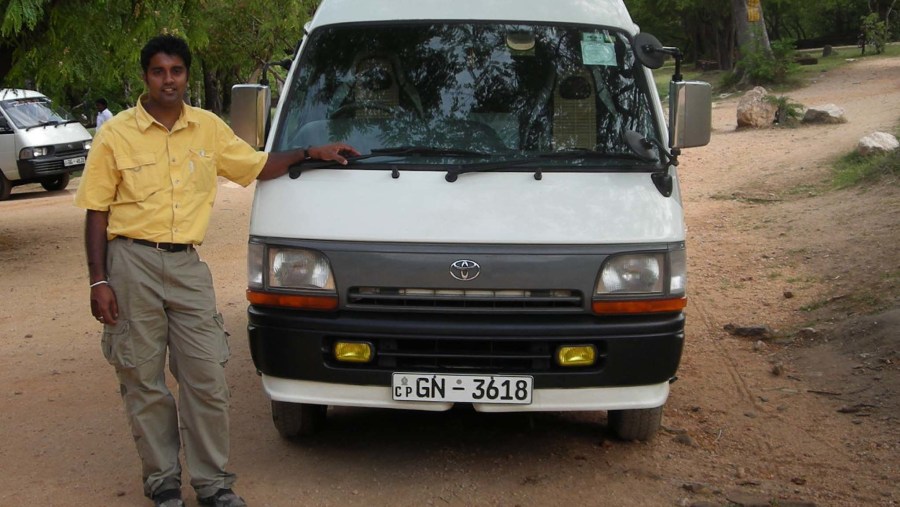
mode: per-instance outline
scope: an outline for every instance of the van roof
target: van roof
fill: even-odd
[[[632,34],[638,31],[622,0],[406,0],[376,1],[368,0],[323,0],[310,24],[310,31],[319,26],[332,24],[414,20],[450,20],[461,21],[484,20],[514,22],[568,23],[601,25],[621,29]]]
[[[19,89],[0,89],[0,100],[8,100],[26,98],[42,98],[46,96],[36,91],[29,90]]]

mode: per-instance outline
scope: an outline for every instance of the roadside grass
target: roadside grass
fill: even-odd
[[[863,184],[884,183],[895,185],[900,184],[900,148],[889,153],[864,156],[855,151],[844,156],[837,160],[834,165],[832,183],[833,187],[840,189],[851,187]],[[900,125],[895,130],[894,135],[900,137]]]

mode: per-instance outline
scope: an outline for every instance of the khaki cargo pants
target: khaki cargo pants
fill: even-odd
[[[224,366],[230,354],[221,314],[217,313],[211,273],[194,248],[179,252],[165,252],[118,237],[108,243],[107,264],[110,286],[116,294],[119,312],[116,326],[105,326],[102,341],[103,355],[115,366],[126,411],[143,468],[144,492],[148,497],[167,489],[179,488],[181,484],[180,445],[183,440],[187,468],[191,478],[191,484],[200,496],[211,496],[218,488],[231,488],[236,476],[225,471],[229,452],[229,391],[224,374]],[[170,370],[178,386],[178,404],[164,381],[167,350]]]

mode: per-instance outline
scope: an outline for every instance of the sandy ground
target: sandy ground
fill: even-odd
[[[233,393],[232,469],[240,475],[237,490],[253,505],[521,505],[895,505],[900,502],[900,409],[898,405],[900,320],[896,298],[900,263],[900,190],[896,184],[837,191],[828,189],[830,161],[852,149],[859,137],[877,130],[892,131],[900,116],[900,59],[862,60],[826,74],[788,96],[808,106],[833,102],[846,110],[847,124],[758,131],[735,131],[736,96],[716,103],[712,144],[683,155],[681,173],[689,233],[690,279],[686,351],[659,436],[650,443],[619,442],[607,436],[605,413],[481,414],[461,410],[438,414],[343,408],[329,411],[329,427],[313,442],[285,442],[276,433],[246,343],[245,253],[251,192],[223,182],[211,231],[200,251],[214,271],[220,306],[232,336],[233,358],[227,370]],[[0,317],[0,505],[150,505],[142,496],[139,465],[118,394],[114,373],[99,351],[99,326],[90,318],[82,240],[83,214],[71,205],[77,179],[64,192],[47,193],[34,186],[16,188],[11,199],[0,204],[0,293],[4,297]],[[775,336],[767,340],[736,336],[723,329],[727,326],[770,326]],[[185,486],[188,505],[195,505],[191,491]]]

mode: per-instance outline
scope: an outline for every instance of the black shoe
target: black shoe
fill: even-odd
[[[170,490],[165,490],[153,495],[152,498],[155,504],[155,507],[184,507],[184,504],[182,500],[180,489],[168,489]]]
[[[197,500],[202,505],[211,505],[217,507],[247,507],[245,501],[230,489],[219,489],[216,493],[208,497],[198,497]]]

